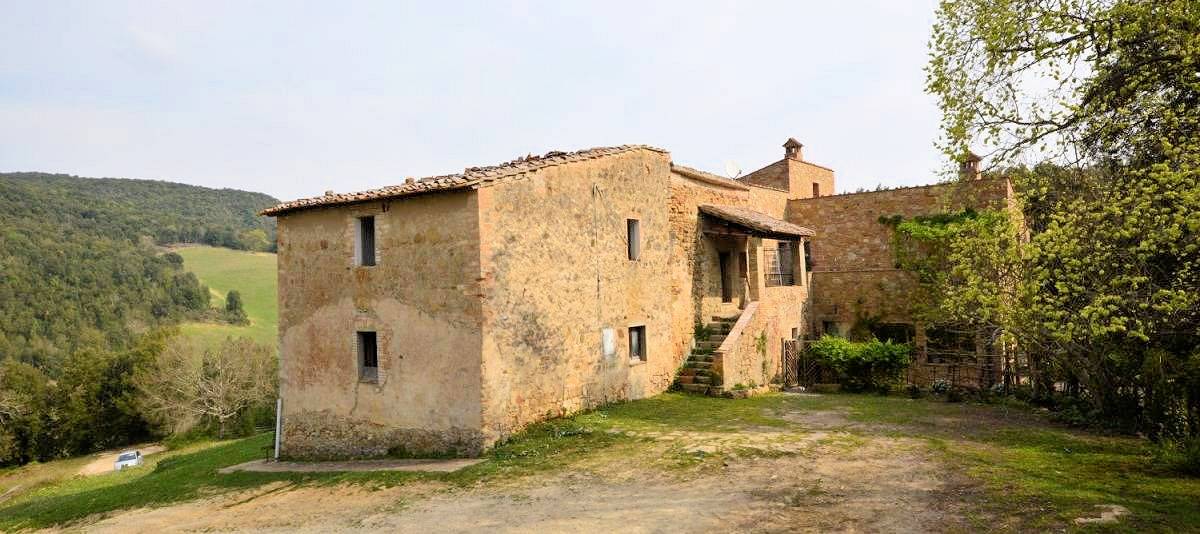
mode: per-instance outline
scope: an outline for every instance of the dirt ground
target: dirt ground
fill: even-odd
[[[331,487],[299,487],[278,483],[246,491],[167,507],[127,511],[84,526],[90,532],[248,531],[297,532],[363,531],[456,532],[481,529],[498,532],[674,532],[689,531],[774,532],[919,532],[970,531],[960,513],[973,488],[943,466],[924,441],[888,435],[887,429],[847,421],[844,414],[835,410],[775,414],[794,424],[784,427],[749,427],[737,432],[629,432],[645,439],[635,455],[605,454],[563,470],[467,489],[427,482],[377,489],[351,485]],[[692,469],[648,469],[646,458],[695,462]]]

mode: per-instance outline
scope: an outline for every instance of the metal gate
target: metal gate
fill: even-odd
[[[802,341],[795,339],[784,339],[782,345],[782,357],[783,385],[786,387],[792,387],[801,384],[802,376]]]

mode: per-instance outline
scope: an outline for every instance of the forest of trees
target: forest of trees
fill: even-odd
[[[133,376],[154,363],[172,341],[173,326],[183,320],[218,317],[236,322],[246,321],[236,291],[224,312],[210,310],[210,292],[192,273],[185,271],[181,255],[163,250],[160,244],[199,243],[245,250],[271,250],[274,245],[274,221],[255,213],[277,201],[264,194],[144,180],[94,179],[39,173],[0,174],[0,465],[84,453],[145,438],[156,430],[139,407],[142,398]]]
[[[96,179],[37,173],[0,174],[0,360],[11,359],[30,364],[56,379],[67,355],[82,349],[120,350],[131,346],[137,333],[209,310],[210,295],[193,274],[184,271],[180,255],[162,252],[156,245],[180,242],[195,242],[240,249],[269,250],[274,244],[274,223],[270,218],[258,217],[255,212],[277,201],[264,194],[144,180]]]

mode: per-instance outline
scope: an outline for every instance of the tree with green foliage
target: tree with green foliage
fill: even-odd
[[[255,215],[258,210],[277,202],[267,195],[224,189],[220,190],[148,180],[96,179],[37,173],[0,173],[0,359],[13,358],[44,370],[50,378],[58,378],[72,352],[83,350],[106,352],[125,350],[133,345],[138,332],[209,314],[210,293],[193,274],[185,271],[181,254],[163,251],[158,245],[180,242],[198,242],[240,249],[269,250],[274,237],[274,221]]]
[[[48,428],[50,423],[56,419],[57,413],[49,408],[49,381],[42,372],[33,366],[12,360],[0,361],[0,465],[19,464],[48,455],[52,450]]]
[[[59,411],[59,444],[65,454],[88,453],[148,438],[151,434],[150,427],[135,405],[137,390],[133,382],[134,374],[152,363],[157,354],[161,353],[171,332],[159,331],[141,337],[133,347],[125,351],[107,352],[94,349],[79,350],[72,354],[64,368],[64,373],[54,386],[55,404]]]
[[[80,349],[68,355],[58,377],[52,380],[40,368],[11,359],[0,362],[0,465],[19,464],[35,460],[44,461],[66,456],[89,453],[146,439],[152,435],[151,427],[137,405],[139,393],[133,382],[134,376],[155,360],[174,331],[154,330],[137,338],[129,350],[105,351],[94,348]]]
[[[1026,311],[1030,298],[1030,289],[1025,275],[1027,266],[1017,224],[1007,211],[966,209],[962,211],[883,221],[894,226],[893,248],[898,266],[914,274],[919,290],[910,301],[915,319],[924,324],[927,330],[942,329],[949,331],[975,332],[988,347],[1011,347],[1028,328]],[[1018,366],[1012,351],[1001,350],[1009,373],[1005,378],[1010,385],[1016,378],[1010,373]]]
[[[1034,168],[1035,177],[1016,189],[1037,207],[1029,241],[1021,255],[1030,299],[1023,311],[1021,346],[1045,363],[1043,381],[1066,384],[1069,394],[1088,405],[1097,417],[1117,421],[1157,437],[1200,436],[1200,384],[1191,372],[1200,359],[1200,153],[1200,4],[1192,0],[1135,1],[1127,0],[948,0],[941,2],[933,32],[927,84],[944,111],[942,149],[954,157],[976,142],[989,146],[996,166],[1042,157],[1058,166]]]
[[[240,294],[237,290],[230,290],[227,294],[225,302],[225,319],[232,324],[242,325],[249,323]]]

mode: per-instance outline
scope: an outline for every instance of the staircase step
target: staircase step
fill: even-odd
[[[696,382],[696,377],[693,375],[686,375],[681,373],[676,379],[678,383],[682,385],[686,385],[691,384]]]
[[[705,384],[682,384],[682,390],[692,393],[707,394],[709,386]]]
[[[712,362],[715,358],[710,354],[693,354],[688,357],[687,361],[700,362]]]
[[[707,362],[689,361],[685,363],[685,367],[696,369],[702,369],[706,370],[712,367],[712,362]]]
[[[712,349],[714,350],[720,347],[722,343],[721,341],[701,341],[697,343],[697,347],[703,349]]]
[[[712,378],[708,376],[695,376],[692,381],[693,383],[702,384],[711,384]]]

